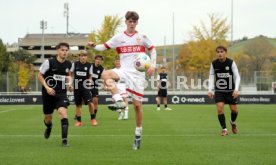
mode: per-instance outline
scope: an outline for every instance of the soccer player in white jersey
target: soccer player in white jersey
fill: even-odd
[[[125,109],[121,109],[117,110],[119,114],[118,115],[118,120],[123,120],[121,119],[127,120],[128,118],[128,97],[126,89],[126,83],[124,81],[120,81],[120,79],[116,84],[116,85],[118,89],[119,93],[123,99],[126,105]],[[120,68],[121,66],[120,62],[120,58],[118,57],[116,57],[114,63],[115,67],[114,70],[116,70]]]
[[[138,23],[139,16],[136,12],[132,11],[128,11],[125,16],[126,20],[125,21],[127,28],[124,32],[116,35],[106,42],[104,44],[96,45],[92,42],[89,42],[88,45],[93,46],[95,50],[102,51],[111,48],[115,48],[120,56],[121,68],[117,70],[107,70],[103,72],[102,77],[104,81],[106,86],[111,90],[112,96],[115,101],[116,102],[108,107],[115,110],[120,109],[124,109],[126,106],[114,82],[109,80],[119,80],[126,81],[128,87],[127,90],[130,95],[133,99],[133,105],[136,115],[136,121],[135,138],[133,146],[133,149],[136,150],[140,148],[141,139],[142,133],[142,102],[144,89],[145,77],[145,72],[140,72],[135,69],[134,62],[135,58],[141,53],[145,53],[146,49],[149,51],[151,59],[151,67],[146,71],[149,76],[153,75],[156,65],[156,51],[150,40],[146,36],[141,34],[136,31],[136,27]]]

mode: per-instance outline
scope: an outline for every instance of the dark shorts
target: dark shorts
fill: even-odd
[[[158,92],[158,97],[167,97],[167,89],[160,89]]]
[[[232,95],[233,92],[215,92],[215,103],[221,102],[225,102],[223,103],[233,105],[237,104],[237,97],[235,100]]]
[[[75,89],[74,92],[74,100],[76,105],[82,105],[82,101],[84,101],[85,105],[87,105],[89,101],[90,102],[92,99],[92,95],[89,89]]]
[[[54,110],[59,108],[62,107],[67,108],[69,105],[70,104],[66,93],[58,94],[57,94],[54,96],[48,95],[48,94],[43,92],[42,94],[43,106],[43,110],[44,114],[52,114]]]
[[[92,97],[98,97],[99,93],[99,90],[97,88],[93,88],[90,90],[92,94]]]

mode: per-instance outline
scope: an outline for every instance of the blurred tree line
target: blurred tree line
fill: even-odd
[[[187,43],[182,46],[179,54],[176,60],[176,67],[178,75],[184,75],[191,78],[196,79],[207,79],[209,75],[209,70],[211,62],[216,58],[216,54],[215,49],[218,45],[223,45],[228,47],[228,57],[234,59],[238,67],[242,77],[242,81],[244,80],[246,81],[241,83],[248,83],[252,82],[252,77],[254,80],[254,71],[261,71],[270,72],[272,76],[276,77],[276,52],[274,47],[269,41],[267,37],[263,36],[259,36],[253,39],[248,40],[246,36],[242,41],[236,42],[231,44],[227,39],[227,35],[228,35],[230,31],[230,27],[227,23],[227,19],[223,18],[216,14],[208,14],[208,23],[202,22],[197,26],[193,26],[193,29],[190,34],[191,38]],[[246,44],[241,44],[242,45],[240,49],[235,48],[235,44],[239,45],[239,42],[245,42]],[[168,66],[171,67],[171,64]]]
[[[32,79],[34,79],[34,73],[33,64],[32,64],[35,60],[36,58],[25,50],[21,49],[18,50],[13,52],[7,52],[7,50],[1,39],[0,40],[0,69],[1,73],[0,80],[0,91],[6,91],[7,85],[15,85],[10,87],[13,89],[17,87],[17,91],[26,92],[30,81]],[[7,84],[7,78],[9,75],[14,78],[15,77],[17,81],[12,83]]]

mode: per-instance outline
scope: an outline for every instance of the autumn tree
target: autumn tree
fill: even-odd
[[[104,20],[100,29],[96,31],[93,31],[89,36],[89,41],[95,42],[97,44],[101,44],[107,41],[117,33],[118,31],[119,26],[122,24],[122,18],[120,18],[116,15],[117,16],[106,16],[105,15]],[[96,54],[100,54],[104,56],[104,67],[109,69],[114,67],[113,64],[114,58],[117,54],[116,50],[112,49],[101,52],[98,52],[94,50],[89,49],[88,51],[94,55]]]
[[[254,71],[261,71],[265,69],[265,67],[271,67],[271,61],[269,60],[273,49],[273,47],[269,42],[266,37],[262,36],[259,36],[252,41],[245,45],[243,52],[250,57],[251,61],[251,69]],[[266,64],[268,65],[265,65]]]
[[[0,40],[0,72],[3,72],[1,73],[9,71],[10,65],[11,67],[11,62],[10,55],[7,51],[6,47],[3,43],[1,39]]]
[[[29,82],[32,78],[34,75],[32,68],[32,64],[36,58],[36,57],[31,54],[25,50],[21,49],[19,49],[19,50],[12,53],[12,56],[14,61],[15,67],[18,73],[18,85],[21,90],[25,91],[27,88],[29,84]]]
[[[215,58],[215,48],[219,45],[224,45],[228,47],[229,43],[226,39],[228,33],[230,28],[227,22],[227,18],[221,18],[215,14],[209,14],[208,16],[209,22],[207,23],[201,21],[201,24],[198,26],[193,26],[192,32],[190,33],[191,39],[188,43],[183,46],[176,62],[178,65],[178,71],[191,72],[196,73],[199,79],[206,78],[208,75],[208,70],[210,66],[211,61]]]

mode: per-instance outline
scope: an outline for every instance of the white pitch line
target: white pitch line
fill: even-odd
[[[0,115],[2,113],[10,112],[18,110],[19,109],[12,109],[10,110],[0,111]]]
[[[15,111],[20,110],[30,110],[32,108],[28,107],[24,107],[26,108],[14,109],[7,110],[1,111],[0,110],[0,114],[3,113]]]
[[[185,135],[141,135],[144,137],[209,137],[218,136],[220,135],[214,134],[187,134]],[[70,135],[69,133],[69,137],[117,137],[121,137],[134,136],[132,135]],[[239,134],[237,135],[229,135],[231,136],[244,137],[244,136],[248,137],[252,136],[263,137],[272,136],[276,136],[276,134]],[[0,137],[43,137],[43,135],[10,135],[1,135],[0,133]],[[51,135],[51,137],[59,137],[62,135]]]

